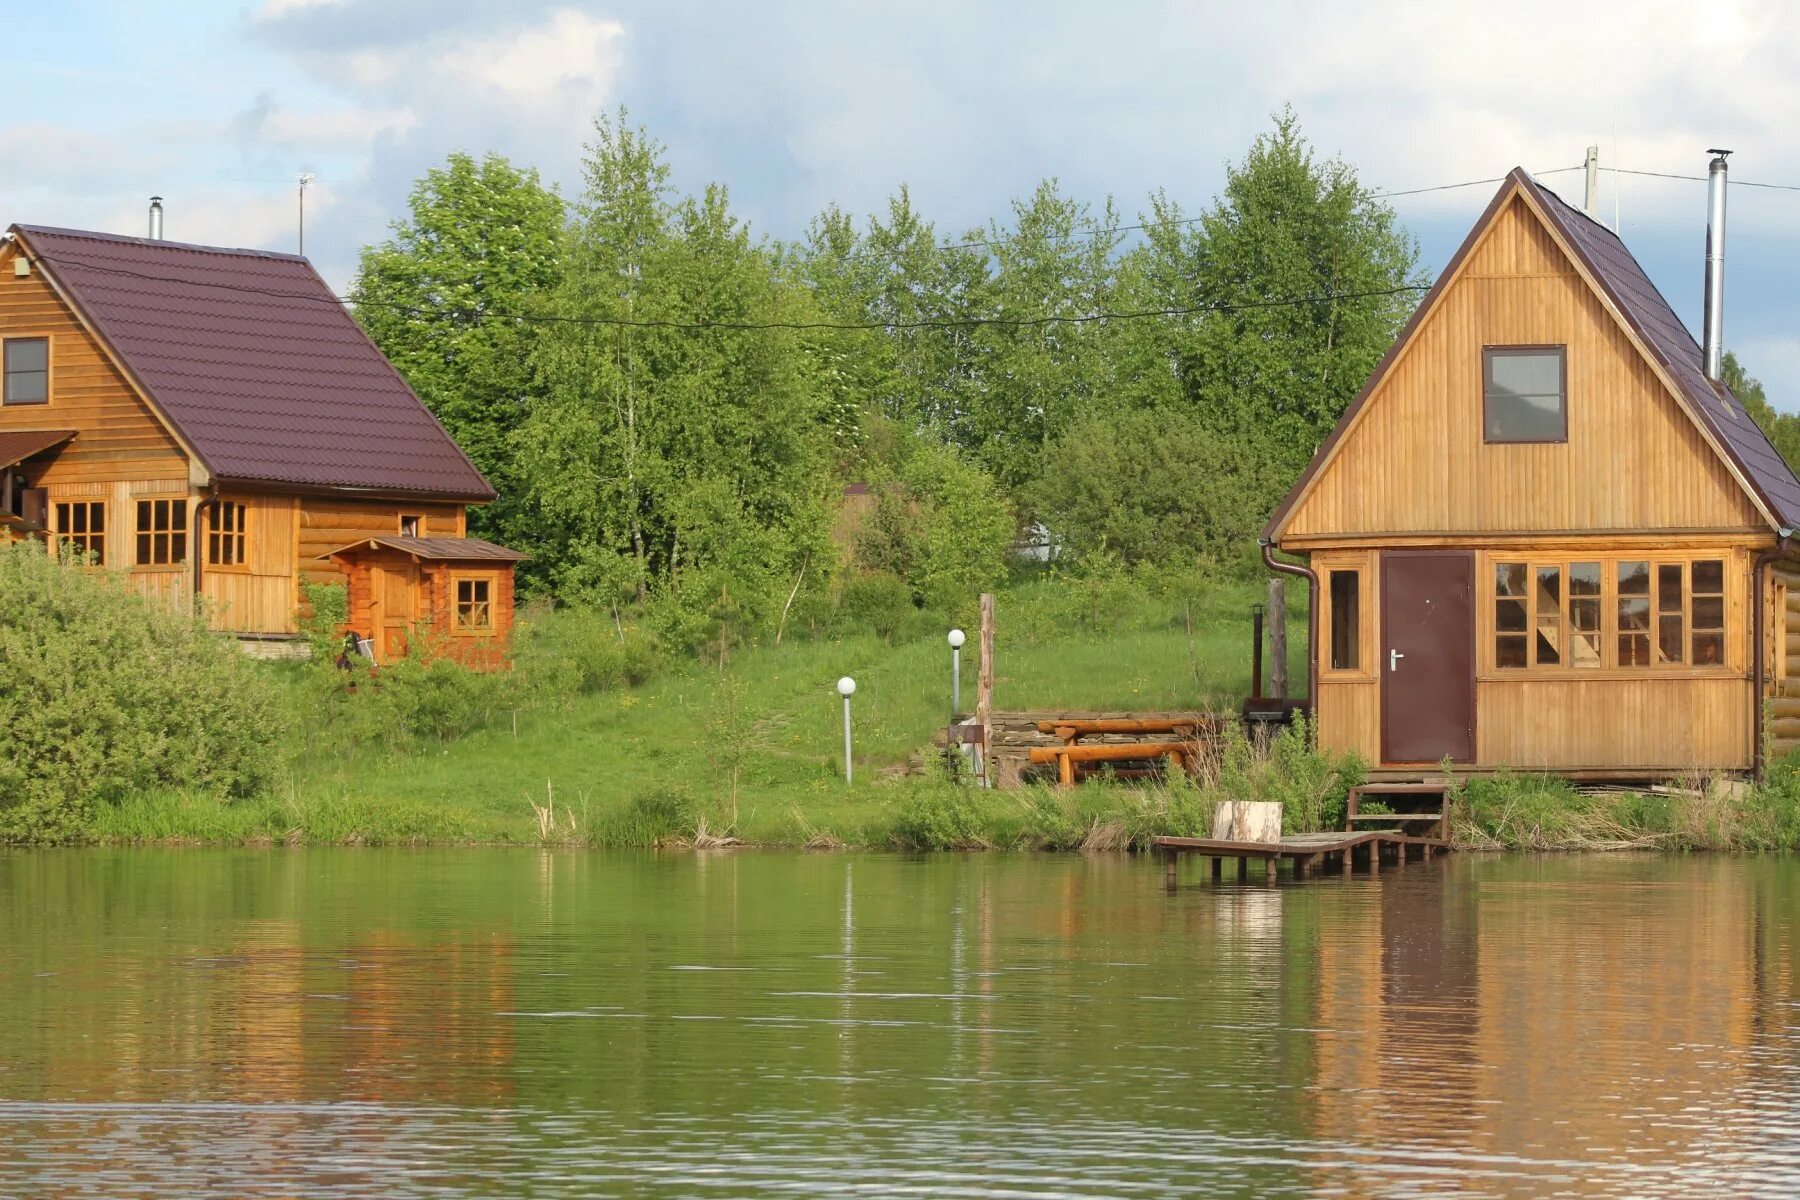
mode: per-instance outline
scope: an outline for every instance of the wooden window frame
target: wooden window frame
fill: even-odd
[[[1490,550],[1483,555],[1478,616],[1479,657],[1478,678],[1488,682],[1561,680],[1565,681],[1743,677],[1746,668],[1734,661],[1733,648],[1742,637],[1743,607],[1735,585],[1739,557],[1727,549],[1700,549],[1661,554],[1650,550],[1602,551],[1561,550],[1546,554],[1523,550]],[[1647,563],[1650,576],[1650,662],[1641,666],[1620,663],[1618,574],[1621,563]],[[1527,666],[1506,668],[1498,665],[1498,567],[1521,562],[1527,566]],[[1576,564],[1596,564],[1600,567],[1600,663],[1578,667],[1571,661],[1574,635],[1569,569]],[[1719,562],[1722,590],[1718,594],[1724,615],[1722,629],[1699,631],[1720,633],[1721,651],[1718,663],[1693,663],[1693,566],[1700,562]],[[1553,567],[1561,570],[1559,618],[1562,637],[1559,664],[1549,665],[1537,663],[1535,587],[1538,569]],[[1680,663],[1657,663],[1661,609],[1660,568],[1682,566],[1681,616],[1684,657]]]
[[[427,536],[426,514],[418,513],[401,513],[397,515],[396,529],[399,536],[423,537]],[[409,520],[415,523],[415,531],[409,534],[405,526]]]
[[[1379,679],[1375,661],[1378,653],[1378,576],[1373,555],[1365,552],[1332,551],[1315,553],[1310,564],[1319,578],[1319,670],[1321,683],[1373,683]],[[1330,584],[1332,572],[1356,572],[1358,579],[1358,631],[1359,660],[1356,669],[1332,668],[1330,637],[1335,620]]]
[[[494,612],[499,590],[499,577],[493,573],[466,573],[451,573],[449,580],[449,621],[451,635],[461,637],[492,637],[498,630]],[[466,627],[460,621],[462,608],[461,589],[465,583],[472,586],[481,585],[486,587],[486,600],[470,602],[486,604],[486,625]]]
[[[1568,443],[1568,356],[1566,344],[1524,345],[1483,345],[1481,366],[1482,438],[1484,445],[1543,445],[1564,444]],[[1491,435],[1489,397],[1492,385],[1493,359],[1501,357],[1541,356],[1553,353],[1558,357],[1559,375],[1561,432],[1558,437],[1535,438],[1496,438]]]
[[[206,504],[205,531],[205,568],[208,573],[248,573],[250,569],[248,558],[250,543],[248,535],[251,524],[251,506],[245,501],[220,497],[215,503]],[[238,526],[233,530],[227,531],[219,528],[218,519],[225,505],[233,506],[238,514]],[[233,562],[221,562],[217,552],[223,547],[226,538],[235,540],[236,556]]]
[[[190,512],[190,498],[183,496],[133,496],[132,501],[132,569],[143,572],[176,571],[186,569],[195,551],[192,541],[193,516]],[[153,526],[158,504],[167,504],[171,519],[167,529],[158,529]],[[154,561],[157,538],[167,539],[168,560],[163,562]],[[146,505],[150,507],[152,526],[148,529],[143,526],[143,512]],[[150,537],[150,556],[146,560],[142,555],[143,537]],[[176,556],[174,538],[178,533],[181,537],[181,554]],[[173,514],[178,511],[182,514],[180,529],[174,527]]]
[[[53,333],[14,333],[0,337],[0,408],[12,408],[35,409],[50,407],[54,396],[55,360],[55,339]],[[10,401],[5,398],[5,387],[6,375],[5,366],[7,347],[14,342],[29,342],[42,341],[45,347],[45,398],[40,401]]]
[[[50,501],[51,524],[51,544],[59,552],[62,544],[78,546],[86,553],[92,554],[95,538],[100,542],[98,558],[83,564],[98,569],[108,565],[108,557],[113,539],[112,529],[107,528],[109,505],[105,499],[71,498]],[[78,506],[88,509],[88,530],[80,534],[69,533],[65,527],[65,516],[72,516],[72,509]],[[97,535],[93,530],[92,512],[96,509],[100,511],[102,528]]]

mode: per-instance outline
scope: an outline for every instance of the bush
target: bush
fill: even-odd
[[[86,836],[94,806],[159,789],[178,789],[231,797],[251,795],[269,783],[281,730],[270,676],[228,642],[207,632],[198,621],[135,594],[122,576],[60,564],[46,554],[40,542],[0,545],[0,841],[63,841]]]
[[[904,580],[890,573],[877,571],[854,575],[845,582],[838,610],[839,625],[847,632],[872,632],[889,644],[915,611],[912,591]]]
[[[992,848],[981,803],[982,791],[941,780],[911,785],[899,805],[890,829],[889,840],[898,848],[913,850],[981,849]]]

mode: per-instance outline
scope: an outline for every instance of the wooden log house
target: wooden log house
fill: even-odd
[[[1716,341],[1703,351],[1615,234],[1518,170],[1513,171],[1263,532],[1264,560],[1310,578],[1313,719],[1321,746],[1363,755],[1381,779],[1428,771],[1446,760],[1463,770],[1544,769],[1578,777],[1658,777],[1694,770],[1743,771],[1758,765],[1764,709],[1773,713],[1773,754],[1800,743],[1800,559],[1790,539],[1800,523],[1800,483],[1716,373]],[[1273,557],[1276,550],[1302,558],[1304,567]],[[1714,208],[1722,247],[1723,198]],[[1722,198],[1723,158],[1713,180]]]
[[[348,582],[354,601],[350,628],[373,642],[378,660],[402,653],[410,639],[426,634],[472,664],[498,662],[511,625],[513,568],[520,555],[466,535],[466,506],[489,503],[496,494],[303,257],[15,224],[0,244],[0,534],[41,536],[51,547],[72,546],[100,567],[119,571],[138,592],[187,607],[199,597],[209,625],[265,653],[299,652],[303,582]]]

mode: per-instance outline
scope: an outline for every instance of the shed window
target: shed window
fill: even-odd
[[[411,537],[420,537],[422,532],[422,518],[415,514],[403,514],[398,517],[398,531],[400,536]]]
[[[239,566],[247,564],[246,549],[247,507],[240,503],[221,500],[213,506],[211,524],[208,533],[208,564],[216,566]]]
[[[1333,670],[1357,670],[1361,669],[1359,640],[1360,620],[1360,573],[1356,570],[1331,570],[1329,574],[1330,606],[1330,665]]]
[[[1484,418],[1485,440],[1490,443],[1566,442],[1566,356],[1564,347],[1486,347],[1483,353]]]
[[[1495,562],[1492,604],[1493,666],[1501,671],[1534,668],[1642,668],[1724,665],[1726,646],[1723,560],[1661,561],[1629,558],[1604,562],[1533,563]]]
[[[77,501],[73,502],[58,502],[55,507],[58,540],[91,565],[105,565],[106,534],[105,503],[100,501]]]
[[[458,579],[456,584],[455,629],[459,632],[484,632],[493,629],[491,604],[490,581],[486,579]]]
[[[4,404],[47,404],[49,397],[48,385],[49,371],[48,337],[10,338],[2,342],[4,366]]]
[[[187,559],[187,501],[179,499],[141,500],[137,502],[136,562],[139,566],[177,564]]]

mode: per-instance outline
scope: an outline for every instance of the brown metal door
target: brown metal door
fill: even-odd
[[[1382,555],[1381,595],[1382,625],[1382,758],[1386,763],[1469,762],[1474,760],[1475,692],[1474,681],[1473,554],[1458,552],[1386,551]]]

